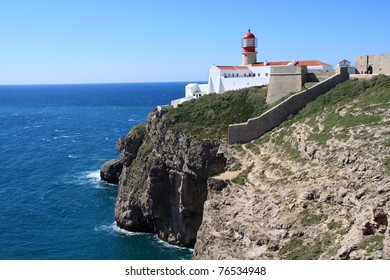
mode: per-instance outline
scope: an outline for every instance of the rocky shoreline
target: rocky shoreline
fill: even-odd
[[[115,211],[115,220],[118,226],[129,231],[149,232],[156,233],[160,239],[179,246],[191,247],[195,245],[196,235],[201,223],[203,214],[203,204],[207,197],[207,181],[209,177],[224,171],[226,160],[218,150],[220,145],[219,141],[207,140],[198,140],[191,137],[186,137],[183,133],[172,130],[170,120],[164,120],[161,111],[155,110],[149,115],[147,124],[138,126],[118,142],[117,148],[120,152],[120,158],[106,163],[101,170],[102,180],[118,181],[118,196]],[[122,165],[123,169],[119,178],[115,178],[118,174],[116,165]]]

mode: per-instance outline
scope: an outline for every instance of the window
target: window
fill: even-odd
[[[266,73],[266,76],[268,76],[268,73]]]
[[[246,77],[246,73],[244,73],[244,77]]]
[[[258,73],[258,77],[260,77],[260,73]]]

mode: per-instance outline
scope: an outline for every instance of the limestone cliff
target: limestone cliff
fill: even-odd
[[[195,246],[194,259],[390,259],[390,229],[388,224],[390,209],[390,102],[390,77],[380,76],[368,81],[347,81],[310,104],[298,114],[273,131],[248,144],[228,146],[222,135],[226,132],[228,123],[239,122],[259,113],[258,109],[264,100],[263,95],[254,95],[247,91],[203,97],[175,109],[169,107],[168,112],[155,110],[149,116],[147,124],[136,127],[117,143],[121,158],[113,162],[123,166],[119,180],[119,191],[115,211],[115,219],[119,227],[132,231],[155,232],[162,239],[174,244],[185,246]],[[117,169],[106,166],[106,170],[111,170],[115,173]]]
[[[115,211],[115,220],[118,226],[129,231],[152,232],[158,234],[159,238],[173,244],[192,247],[195,243],[197,232],[202,220],[204,202],[207,196],[207,182],[208,178],[224,170],[226,158],[218,151],[220,145],[218,141],[206,140],[198,140],[187,136],[181,131],[172,129],[173,119],[163,117],[163,112],[155,110],[149,115],[147,124],[138,126],[119,141],[117,147],[121,154],[120,158],[123,163],[123,169],[119,181],[119,191]]]
[[[224,188],[216,191],[211,188],[206,202],[202,225],[199,231],[194,253],[195,259],[390,259],[390,229],[389,225],[390,201],[390,77],[379,77],[369,81],[349,81],[314,102],[281,127],[261,138],[245,145],[235,145],[228,149],[224,156],[235,162],[230,171],[217,176],[214,181],[221,180],[226,183]]]

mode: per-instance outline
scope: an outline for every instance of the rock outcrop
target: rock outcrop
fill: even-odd
[[[117,185],[118,184],[120,175],[122,171],[123,165],[123,164],[121,159],[113,159],[104,163],[100,170],[100,178],[108,183]]]
[[[194,246],[197,232],[202,221],[203,211],[203,204],[207,197],[207,182],[208,178],[223,171],[226,163],[226,158],[219,152],[220,142],[211,140],[199,140],[195,138],[186,136],[179,130],[172,129],[174,120],[168,118],[164,119],[162,111],[155,110],[149,115],[147,124],[135,127],[131,132],[119,141],[117,147],[120,152],[120,160],[123,164],[123,169],[120,177],[118,195],[115,211],[115,220],[118,226],[129,231],[148,232],[157,233],[160,238],[172,244],[190,247]]]

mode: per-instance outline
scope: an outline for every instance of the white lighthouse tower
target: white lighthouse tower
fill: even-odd
[[[242,54],[242,65],[251,65],[256,63],[257,61],[257,54],[256,50],[257,44],[257,40],[255,36],[251,33],[249,29],[242,39],[241,45],[243,49]]]

